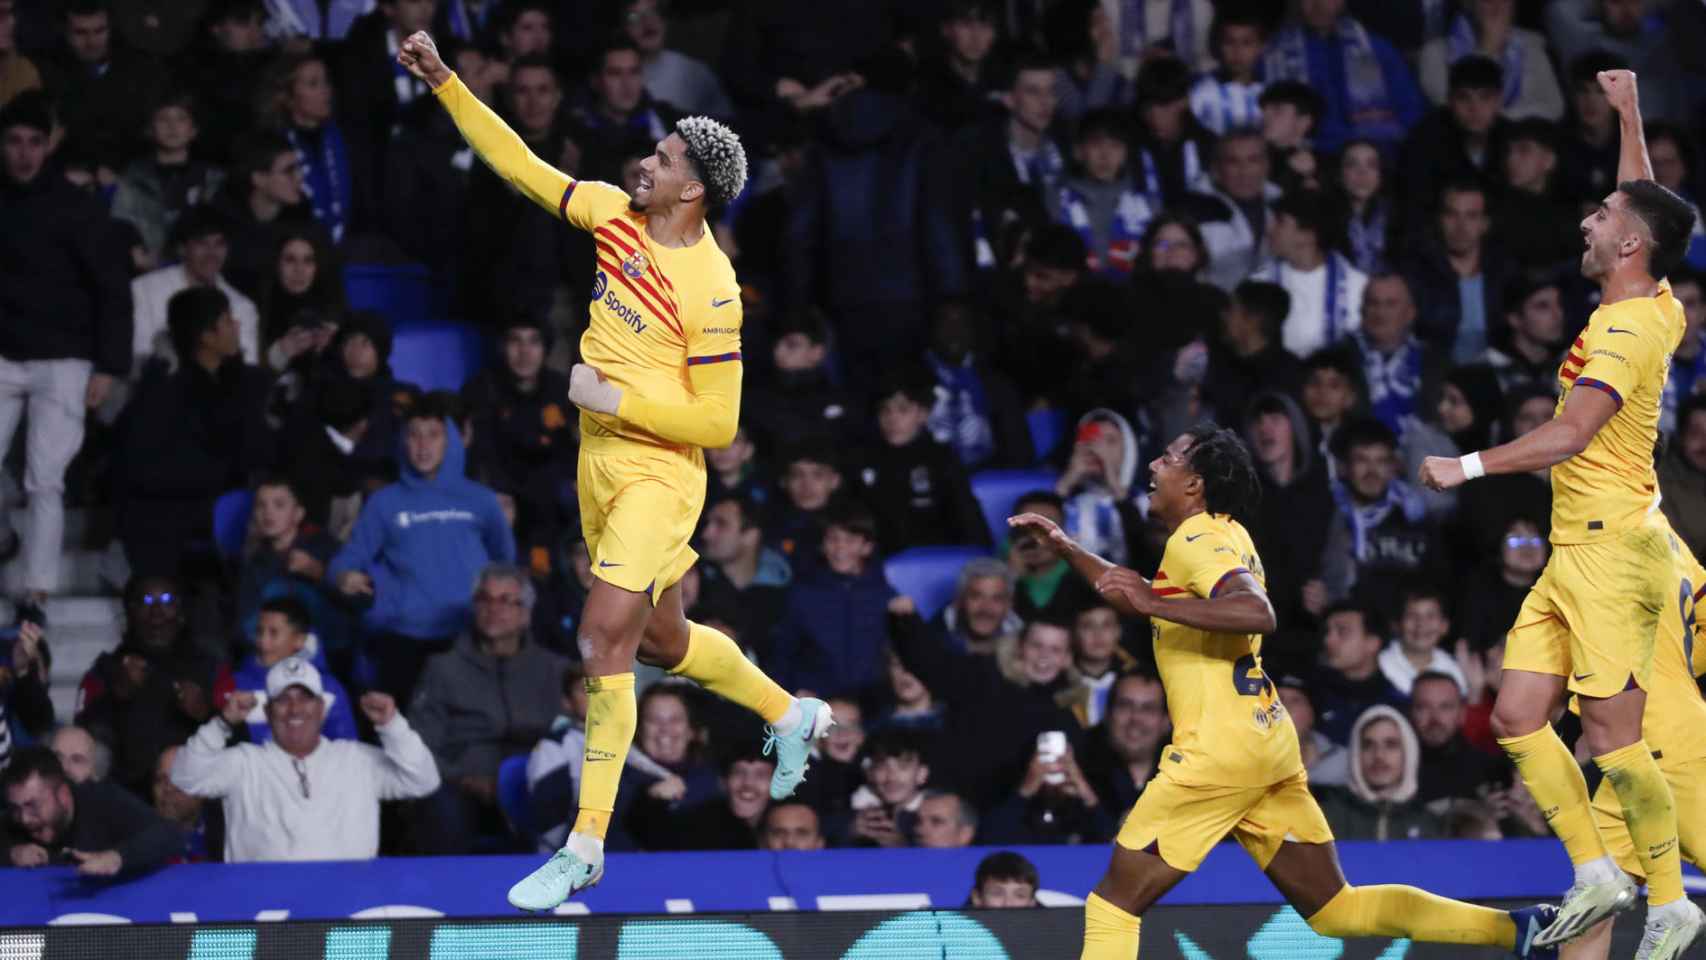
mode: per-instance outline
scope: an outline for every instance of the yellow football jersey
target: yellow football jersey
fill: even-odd
[[[591,181],[569,181],[558,208],[565,221],[591,234],[597,253],[590,302],[590,323],[581,340],[582,361],[598,369],[615,385],[661,403],[687,403],[693,396],[687,370],[693,365],[741,361],[742,306],[735,271],[708,228],[694,245],[675,249],[653,243],[646,231],[646,215],[631,211],[627,194],[612,185]],[[680,447],[609,415],[581,412],[583,445],[606,450],[625,441],[654,446]]]
[[[1164,686],[1173,732],[1172,742],[1162,755],[1162,767],[1180,782],[1224,786],[1261,786],[1281,781],[1303,770],[1296,732],[1272,684],[1262,671],[1260,658],[1261,636],[1213,633],[1166,621],[1164,611],[1151,618],[1156,663]],[[1170,536],[1153,586],[1159,596],[1212,598],[1233,575],[1248,572],[1265,585],[1263,569],[1247,530],[1228,516],[1203,513],[1188,518]]]
[[[1685,323],[1682,306],[1673,298],[1668,281],[1660,281],[1657,297],[1624,300],[1596,309],[1559,369],[1560,398],[1556,410],[1560,414],[1572,390],[1584,387],[1604,391],[1618,403],[1617,411],[1581,453],[1551,468],[1553,508],[1551,539],[1554,544],[1588,543],[1607,539],[1639,526],[1653,503],[1657,487],[1653,453],[1657,439],[1660,402],[1673,352],[1681,338]]]
[[[1673,598],[1661,615],[1660,635],[1656,640],[1651,684],[1643,717],[1643,738],[1659,755],[1659,765],[1664,768],[1706,757],[1706,704],[1695,678],[1706,673],[1706,644],[1699,643],[1697,607],[1706,597],[1706,570],[1672,531],[1668,537],[1682,577]]]

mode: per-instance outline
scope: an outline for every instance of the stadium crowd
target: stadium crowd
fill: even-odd
[[[1706,7],[1695,0],[1188,0],[624,0],[0,0],[0,446],[11,447],[23,413],[21,529],[0,534],[21,565],[20,625],[0,668],[0,751],[12,866],[73,862],[101,876],[177,861],[352,858],[551,849],[573,819],[587,708],[574,633],[592,575],[575,508],[576,419],[565,389],[593,280],[592,246],[479,165],[429,91],[393,62],[402,37],[431,28],[454,69],[547,161],[579,177],[626,184],[679,116],[703,112],[735,123],[757,174],[715,227],[743,282],[745,402],[735,443],[708,453],[708,495],[683,598],[692,619],[724,630],[784,686],[829,699],[838,720],[798,795],[772,804],[758,722],[693,686],[642,670],[639,723],[607,849],[646,850],[1106,842],[1153,773],[1170,728],[1145,623],[1120,617],[1043,546],[985,523],[972,478],[994,468],[1050,471],[1012,506],[1052,517],[1095,553],[1153,575],[1162,543],[1146,512],[1147,464],[1180,429],[1206,416],[1241,429],[1263,474],[1264,502],[1249,518],[1279,623],[1262,656],[1300,733],[1312,784],[1339,839],[1540,836],[1548,827],[1488,730],[1506,628],[1549,555],[1547,478],[1502,476],[1439,495],[1412,482],[1420,460],[1508,441],[1551,417],[1559,367],[1598,293],[1578,275],[1578,220],[1614,187],[1618,130],[1594,75],[1620,65],[1637,70],[1656,179],[1691,200],[1706,181]],[[123,635],[82,678],[75,717],[56,717],[47,690],[66,500],[107,515],[129,567]],[[492,362],[456,392],[427,392],[393,374],[388,317],[345,306],[344,264],[425,263],[459,319],[484,333]],[[1698,223],[1687,269],[1669,278],[1688,315],[1665,395],[1662,507],[1697,555],[1706,547],[1706,257]],[[885,558],[931,544],[975,547],[949,604],[935,612],[884,579]],[[233,488],[255,493],[247,544],[227,558],[211,542],[212,503]],[[519,804],[500,773],[527,759]]]

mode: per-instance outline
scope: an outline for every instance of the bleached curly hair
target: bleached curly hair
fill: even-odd
[[[709,205],[715,207],[726,206],[740,194],[747,180],[748,168],[745,152],[737,135],[725,124],[704,116],[691,116],[678,121],[674,130],[685,142],[687,156],[695,165],[707,190]]]

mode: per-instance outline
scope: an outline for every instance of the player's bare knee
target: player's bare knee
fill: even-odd
[[[642,636],[638,654],[640,660],[646,664],[666,668],[673,668],[681,662],[687,651],[689,629],[685,621],[674,623],[659,623],[660,617],[654,617],[647,624]]]
[[[1509,739],[1529,735],[1549,723],[1545,704],[1531,704],[1512,698],[1501,697],[1497,702],[1489,719],[1492,732],[1498,739]]]

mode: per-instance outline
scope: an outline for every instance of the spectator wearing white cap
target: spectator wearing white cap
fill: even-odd
[[[437,789],[441,781],[432,754],[386,694],[370,691],[359,705],[376,730],[383,749],[349,740],[324,740],[320,734],[325,715],[324,688],[320,672],[306,660],[293,656],[274,665],[268,672],[266,713],[273,737],[264,745],[242,743],[227,747],[233,728],[254,707],[254,694],[239,692],[229,697],[221,713],[201,727],[174,759],[171,781],[192,796],[223,799],[227,825],[225,856],[227,862],[364,859],[376,856],[379,847],[379,800],[425,797]]]

